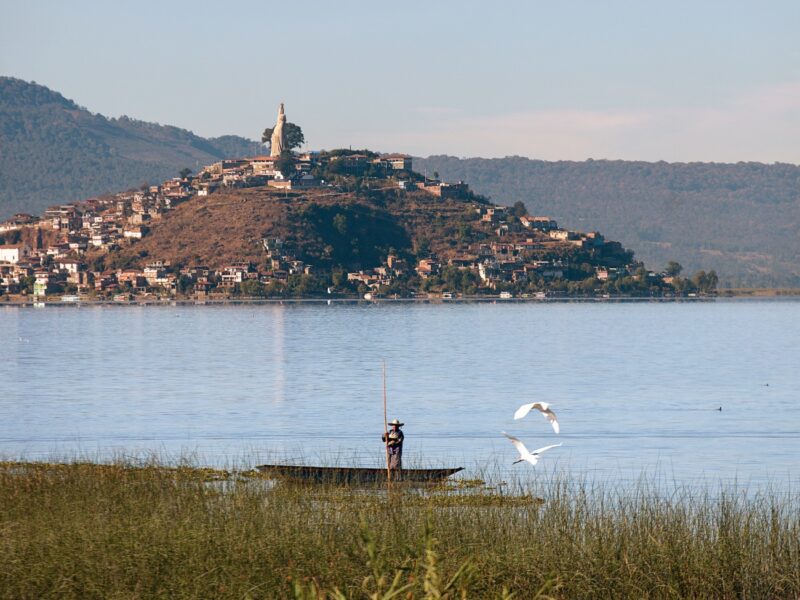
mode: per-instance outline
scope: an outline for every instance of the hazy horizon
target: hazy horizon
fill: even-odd
[[[768,4],[711,2],[695,5],[686,1],[656,6],[627,2],[595,3],[574,1],[557,6],[513,2],[489,10],[481,3],[408,3],[402,13],[390,5],[344,2],[333,5],[311,1],[302,12],[281,4],[244,1],[221,14],[217,4],[198,2],[153,3],[121,6],[86,1],[73,3],[6,4],[0,31],[0,73],[45,85],[93,111],[111,117],[124,116],[181,127],[206,137],[234,134],[254,139],[275,119],[278,103],[285,100],[288,119],[303,126],[309,148],[366,147],[425,156],[441,154],[489,158],[519,156],[545,160],[613,159],[680,162],[800,162],[800,44],[797,40],[800,5],[785,0]]]

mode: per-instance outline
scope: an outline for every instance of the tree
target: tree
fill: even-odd
[[[415,247],[415,253],[420,257],[429,255],[430,249],[430,240],[424,237],[414,240]]]
[[[340,269],[335,269],[332,273],[332,280],[333,286],[338,288],[343,287],[348,285],[347,274],[344,270]]]
[[[286,144],[285,151],[290,151],[301,146],[306,142],[301,127],[293,123],[287,122],[284,126],[284,137]],[[274,129],[269,127],[264,130],[261,138],[262,144],[270,143]]]
[[[669,261],[666,266],[665,270],[666,276],[674,277],[678,276],[682,272],[683,268],[681,264],[675,261]]]
[[[586,279],[580,283],[582,291],[588,295],[592,295],[596,292],[601,290],[602,286],[602,282],[595,277],[591,277]]]
[[[35,277],[31,276],[21,276],[19,279],[19,289],[22,294],[32,293],[34,288],[35,281]]]
[[[192,169],[188,168],[184,168],[179,171],[179,175],[181,179],[185,179],[192,173]]]
[[[528,214],[528,210],[525,204],[521,201],[517,201],[509,210],[509,214],[516,217],[520,217],[524,216]]]
[[[265,293],[264,286],[257,279],[248,279],[238,284],[238,290],[241,295],[251,297],[262,297]]]
[[[712,270],[707,273],[706,286],[706,292],[715,292],[719,281],[719,278],[715,270]]]
[[[307,274],[289,276],[288,284],[289,291],[296,296],[322,295],[326,293],[329,281]]]
[[[675,291],[679,293],[684,293],[688,291],[691,287],[691,283],[688,278],[683,278],[679,277],[674,277],[671,284]]]
[[[290,177],[294,173],[296,161],[294,157],[288,151],[281,154],[275,162],[275,168],[282,173],[284,177]]]
[[[6,236],[0,236],[0,244],[7,244],[11,245],[18,244],[21,239],[21,230],[11,230],[4,235]]]
[[[92,271],[96,271],[100,272],[105,271],[106,265],[106,261],[105,256],[101,255],[94,257],[90,263],[89,262],[89,267]]]
[[[716,291],[716,287],[718,283],[718,277],[715,271],[711,270],[707,274],[703,269],[694,274],[691,281],[695,288],[702,293],[712,293]]]
[[[285,135],[286,149],[290,151],[303,145],[305,141],[304,135],[301,128],[297,124],[287,122],[284,129]]]
[[[333,217],[333,226],[340,235],[345,236],[347,235],[347,218],[345,214],[339,213]]]
[[[191,277],[184,275],[180,275],[176,281],[176,288],[178,293],[183,294],[187,294],[192,291],[194,286],[194,282]]]

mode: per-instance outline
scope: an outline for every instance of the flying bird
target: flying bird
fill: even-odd
[[[517,438],[507,434],[506,432],[502,432],[504,436],[510,440],[520,454],[520,458],[511,464],[515,464],[519,462],[526,461],[533,465],[537,464],[541,454],[550,449],[562,445],[561,443],[540,448],[532,452],[529,452],[523,443]]]
[[[550,408],[549,403],[543,402],[535,402],[520,406],[514,414],[514,420],[522,419],[524,417],[533,409],[539,410],[548,421],[557,435],[561,431],[555,413]]]

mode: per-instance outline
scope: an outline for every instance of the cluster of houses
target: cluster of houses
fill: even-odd
[[[525,283],[535,279],[547,281],[564,278],[569,265],[562,259],[544,260],[535,258],[566,245],[590,250],[613,245],[612,251],[623,251],[619,242],[606,241],[598,232],[583,233],[561,229],[551,217],[525,216],[515,219],[510,217],[505,206],[479,206],[474,209],[479,213],[481,222],[492,226],[496,237],[488,241],[470,244],[444,257],[432,255],[419,260],[413,270],[423,280],[438,275],[445,265],[471,271],[476,274],[483,287],[494,290],[505,284]],[[348,280],[369,287],[372,294],[380,293],[381,289],[392,284],[396,279],[410,273],[407,263],[390,255],[382,267],[348,274]],[[601,282],[635,274],[638,262],[620,267],[594,266],[594,276]]]
[[[0,225],[0,234],[6,238],[26,232],[25,241],[0,246],[0,293],[16,293],[30,290],[37,297],[68,290],[82,292],[110,289],[125,280],[122,273],[93,271],[84,259],[94,251],[110,251],[147,235],[150,225],[162,218],[164,214],[196,193],[189,178],[176,178],[157,185],[108,197],[91,199],[83,202],[49,207],[40,218],[24,214],[16,215]]]
[[[27,290],[39,297],[68,290],[83,293],[91,291],[109,293],[119,290],[142,292],[158,288],[174,292],[187,279],[191,281],[196,292],[201,294],[217,288],[225,291],[246,280],[283,281],[290,275],[311,270],[289,254],[279,254],[280,248],[266,249],[273,267],[268,273],[257,273],[248,264],[234,264],[213,272],[201,265],[177,272],[161,261],[156,261],[142,270],[95,271],[83,258],[94,250],[108,252],[146,236],[152,224],[161,219],[165,213],[193,197],[207,196],[222,188],[268,186],[283,189],[318,187],[326,183],[310,173],[316,167],[334,163],[341,173],[362,174],[369,168],[390,175],[402,171],[410,174],[412,167],[411,156],[399,154],[376,156],[354,153],[330,156],[324,153],[309,152],[297,155],[288,167],[280,164],[281,157],[261,156],[219,161],[202,169],[198,175],[173,178],[160,184],[78,203],[52,206],[40,217],[20,213],[0,224],[0,237],[26,230],[33,233],[26,242],[0,245],[0,293],[12,294]]]
[[[295,156],[292,164],[285,164],[286,158],[281,156],[259,156],[219,161],[202,169],[196,179],[194,186],[198,195],[205,196],[222,187],[252,187],[265,185],[280,189],[303,189],[322,186],[326,184],[325,180],[312,174],[330,168],[333,173],[352,176],[361,176],[369,171],[372,175],[394,176],[400,172],[411,173],[413,165],[411,156],[403,154],[388,154],[380,156],[373,156],[356,152],[337,154],[321,152],[305,152]]]
[[[0,293],[14,294],[30,290],[33,296],[40,298],[56,294],[72,297],[72,294],[91,295],[99,294],[119,300],[129,300],[132,295],[151,294],[174,296],[180,293],[200,297],[229,294],[241,284],[253,279],[263,284],[286,283],[292,274],[310,274],[312,268],[281,250],[281,240],[263,240],[269,258],[270,270],[256,269],[249,261],[235,262],[216,270],[203,265],[183,267],[160,260],[151,261],[143,268],[126,268],[96,271],[82,259],[48,255],[46,251],[32,251],[27,244],[0,245]]]
[[[377,155],[355,152],[297,154],[287,165],[284,157],[259,156],[219,161],[202,169],[196,176],[185,175],[152,186],[77,203],[50,207],[41,217],[19,214],[0,225],[0,237],[17,239],[17,243],[0,245],[0,294],[31,293],[35,298],[55,294],[98,294],[120,298],[146,293],[197,295],[227,294],[252,280],[264,285],[286,283],[292,275],[312,274],[313,267],[296,258],[282,239],[263,239],[267,267],[259,269],[244,261],[213,270],[203,266],[172,265],[156,259],[142,268],[103,269],[104,263],[91,258],[146,237],[151,226],[176,206],[190,198],[207,196],[222,188],[269,186],[284,190],[329,185],[319,177],[320,173],[385,177],[405,189],[418,189],[439,198],[464,197],[470,193],[466,184],[430,180],[413,174],[411,156],[400,154]],[[376,293],[400,278],[416,275],[423,279],[437,276],[446,265],[474,272],[483,287],[491,289],[534,280],[551,280],[563,278],[568,267],[560,260],[537,260],[554,248],[569,246],[592,250],[610,244],[598,232],[582,233],[561,229],[553,218],[538,216],[513,217],[504,206],[474,203],[476,221],[489,234],[485,242],[459,245],[445,256],[428,255],[419,259],[415,265],[396,255],[389,255],[381,267],[347,274],[349,287]],[[635,265],[617,268],[595,267],[595,277],[602,282],[631,274]]]
[[[198,196],[206,196],[223,187],[232,188],[254,187],[267,185],[282,189],[289,189],[319,187],[323,182],[309,173],[316,164],[316,153],[306,153],[298,156],[295,164],[291,166],[291,173],[285,166],[282,172],[279,163],[282,157],[260,156],[245,158],[221,160],[202,169],[195,180],[194,187]]]
[[[0,245],[0,294],[30,293],[37,298],[60,294],[70,297],[74,294],[107,296],[119,300],[128,300],[133,295],[150,294],[154,293],[171,296],[181,294],[199,297],[229,294],[247,281],[254,280],[263,284],[286,283],[292,274],[311,274],[311,266],[295,258],[280,238],[262,239],[268,262],[268,269],[258,269],[247,261],[235,262],[214,270],[202,265],[194,266],[171,265],[168,261],[156,260],[147,263],[144,268],[124,268],[94,271],[91,263],[85,260],[86,241],[82,240],[79,245],[56,243],[35,251],[27,244]],[[40,227],[49,228],[52,223],[41,223]]]
[[[312,267],[295,258],[281,238],[264,238],[262,243],[267,256],[267,268],[258,268],[248,261],[233,262],[218,269],[212,269],[206,266],[173,266],[164,261],[155,261],[148,263],[144,269],[123,269],[115,272],[117,287],[123,283],[123,294],[117,299],[127,299],[126,292],[141,294],[151,293],[155,291],[170,295],[183,294],[201,298],[226,297],[249,281],[267,285],[275,283],[285,285],[291,275],[311,274]]]

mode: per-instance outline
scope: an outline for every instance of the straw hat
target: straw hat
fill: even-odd
[[[399,420],[395,418],[395,419],[387,424],[390,426],[397,426],[399,427],[404,425],[405,424],[399,421]]]

